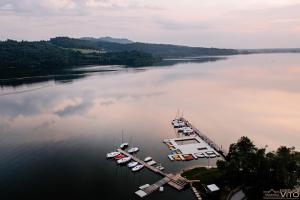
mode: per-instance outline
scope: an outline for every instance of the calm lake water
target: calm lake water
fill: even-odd
[[[211,164],[206,160],[187,162],[170,162],[167,157],[169,150],[161,141],[165,138],[171,138],[176,135],[170,124],[179,109],[187,119],[217,143],[225,148],[242,136],[248,136],[260,147],[268,146],[267,150],[271,151],[282,145],[293,146],[300,151],[300,54],[262,54],[260,55],[249,55],[231,56],[226,59],[212,62],[182,62],[177,64],[137,69],[124,69],[114,66],[105,69],[116,69],[109,72],[93,72],[95,67],[87,69],[85,76],[78,77],[72,81],[66,80],[55,81],[51,80],[23,85],[17,84],[13,87],[6,83],[0,90],[0,195],[6,197],[1,199],[31,198],[46,199],[139,199],[133,194],[141,184],[153,183],[161,178],[146,169],[134,174],[126,167],[117,166],[114,161],[106,160],[105,154],[120,144],[123,129],[125,140],[140,147],[139,158],[151,156],[166,167],[166,171],[175,173],[186,167]],[[193,193],[188,189],[182,192],[178,192],[167,186],[164,193],[153,193],[148,199],[194,199]]]

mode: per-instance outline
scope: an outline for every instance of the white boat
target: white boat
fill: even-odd
[[[139,149],[138,147],[134,147],[130,149],[129,148],[128,153],[134,153],[140,150]]]
[[[105,156],[108,158],[112,158],[120,154],[120,152],[112,152],[110,153],[109,153]]]
[[[127,143],[122,143],[120,146],[121,149],[124,149],[128,147],[130,145]]]
[[[176,121],[173,125],[174,128],[180,128],[185,126],[187,125],[183,122],[177,122],[176,124]]]
[[[156,168],[160,170],[161,171],[163,171],[165,168],[162,166],[157,166]]]
[[[130,168],[132,168],[136,166],[137,164],[138,166],[138,162],[134,161],[131,161],[130,164],[129,162],[127,166]]]
[[[162,185],[160,188],[159,186],[159,191],[162,192],[164,191],[164,187]]]
[[[117,160],[117,162],[118,164],[122,164],[127,162],[131,160],[131,157],[124,157],[124,158]]]
[[[144,166],[145,165],[140,165],[142,164],[138,165],[133,168],[132,169],[133,172],[141,170]]]
[[[199,158],[204,158],[206,156],[202,153],[195,153],[195,155]]]
[[[146,162],[148,162],[152,160],[152,157],[147,157],[143,160]]]

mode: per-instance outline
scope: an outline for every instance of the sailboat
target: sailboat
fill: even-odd
[[[130,145],[127,143],[123,143],[123,130],[122,132],[122,142],[120,146],[120,147],[123,151],[125,149]]]

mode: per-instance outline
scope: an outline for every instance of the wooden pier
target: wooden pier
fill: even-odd
[[[121,149],[117,149],[119,152],[129,157],[131,157],[131,159],[143,165],[150,170],[164,177],[165,178],[163,178],[157,182],[147,187],[136,192],[137,195],[141,197],[147,196],[148,195],[155,191],[165,184],[167,184],[178,190],[181,190],[189,183],[187,179],[183,178],[180,174],[175,175],[173,174],[168,174],[162,171],[155,167],[148,164],[142,160],[141,160],[135,156]]]
[[[214,149],[225,159],[225,158],[227,154],[228,153],[224,151],[226,150],[224,150],[218,145],[208,137],[199,130],[185,119],[186,118],[180,117],[179,119],[184,122],[187,126],[191,127],[198,136]]]

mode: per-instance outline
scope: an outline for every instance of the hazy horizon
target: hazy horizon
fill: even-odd
[[[0,35],[0,40],[12,39],[17,40],[45,40],[58,36],[67,36],[76,38],[83,37],[103,37],[107,36],[119,38],[126,38],[138,42],[161,43],[192,46],[245,49],[272,48],[300,48],[300,2],[296,0],[251,0],[244,2],[236,0],[229,0],[225,1],[217,0],[213,1],[205,0],[200,1],[194,0],[177,1],[171,0],[160,1],[156,0],[43,0],[0,0],[0,22],[1,26]]]

